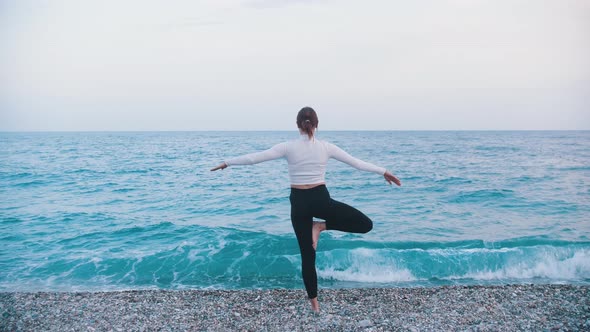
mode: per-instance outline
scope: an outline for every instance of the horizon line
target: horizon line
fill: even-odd
[[[296,130],[278,129],[256,129],[252,130],[246,129],[209,129],[187,130],[160,130],[157,129],[153,130],[0,130],[0,133],[155,133],[159,132],[163,133],[184,132],[296,132]],[[327,129],[318,131],[318,133],[325,132],[559,132],[568,131],[572,132],[579,131],[590,131],[590,129]]]

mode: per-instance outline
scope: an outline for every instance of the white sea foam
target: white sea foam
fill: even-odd
[[[541,246],[539,247],[489,249],[485,248],[473,249],[439,249],[423,250],[419,249],[401,250],[359,248],[352,250],[334,250],[325,253],[319,259],[318,276],[325,279],[372,283],[388,283],[433,280],[463,280],[470,279],[476,281],[509,281],[539,279],[547,279],[554,282],[567,281],[588,281],[590,274],[590,250],[583,248],[576,249]],[[489,263],[490,258],[496,263]]]
[[[201,254],[207,251],[209,251],[205,249],[191,249],[188,253],[187,258],[191,264],[195,262],[195,261],[204,262],[205,260],[205,256],[204,258]]]
[[[583,249],[574,252],[572,256],[564,258],[557,254],[543,254],[527,261],[519,261],[509,262],[504,266],[496,270],[489,269],[477,271],[471,271],[463,275],[453,275],[447,279],[463,279],[488,280],[511,280],[509,279],[523,280],[539,278],[548,279],[559,281],[574,280],[582,280],[590,278],[590,250]]]
[[[327,279],[346,281],[376,283],[405,282],[418,280],[409,269],[400,267],[390,256],[382,254],[384,250],[376,249],[359,248],[348,251],[346,260],[349,264],[345,266],[338,261],[333,262],[322,268],[318,269],[317,273],[319,277]],[[332,254],[327,256],[333,256]]]
[[[374,266],[352,266],[346,270],[340,271],[330,268],[317,271],[318,276],[325,279],[331,279],[343,281],[349,281],[373,283],[380,283],[403,282],[415,281],[417,280],[408,269],[398,269],[392,266],[386,267]]]
[[[222,250],[224,249],[226,244],[227,244],[224,238],[224,236],[219,236],[217,240],[209,244],[208,247],[209,251],[208,256],[211,257],[217,254]]]

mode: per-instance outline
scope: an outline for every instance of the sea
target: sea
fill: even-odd
[[[0,291],[102,291],[148,289],[303,289],[299,248],[290,223],[289,183],[286,160],[281,159],[250,166],[234,166],[213,173],[209,170],[229,157],[259,151],[299,136],[297,131],[222,132],[0,132]],[[402,180],[402,187],[389,185],[380,175],[360,171],[333,159],[328,163],[327,186],[333,198],[358,208],[374,221],[374,229],[366,234],[351,234],[334,231],[322,232],[317,251],[317,274],[320,288],[409,287],[431,287],[447,285],[559,284],[590,284],[590,131],[318,131],[318,139],[330,141],[357,158],[385,167]]]

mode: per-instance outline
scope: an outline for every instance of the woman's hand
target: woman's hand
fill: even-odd
[[[215,167],[210,170],[211,171],[215,171],[221,169],[223,170],[224,169],[228,167],[228,165],[224,162],[218,166]]]
[[[388,171],[386,171],[383,176],[384,176],[385,180],[390,184],[395,183],[396,185],[401,186],[401,181],[396,177]]]

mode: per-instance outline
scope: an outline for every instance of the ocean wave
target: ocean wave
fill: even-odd
[[[398,250],[376,249],[356,249],[339,255],[334,252],[322,255],[317,259],[322,263],[317,275],[330,280],[351,281],[390,286],[400,282],[439,282],[460,280],[471,283],[504,282],[533,282],[537,280],[548,282],[590,282],[590,247],[574,246],[561,247],[545,246],[502,248],[495,249],[485,248],[408,249]]]
[[[435,180],[436,184],[452,185],[465,184],[471,184],[473,181],[467,178],[450,176],[452,177],[448,177]]]
[[[483,190],[467,191],[462,191],[449,198],[447,202],[454,203],[481,203],[486,201],[503,199],[512,198],[514,195],[514,191],[507,189],[481,189]]]
[[[0,176],[6,180],[16,180],[29,177],[36,176],[34,173],[28,172],[12,172],[0,171]]]
[[[38,186],[43,186],[47,184],[47,180],[37,179],[36,180],[32,180],[23,182],[17,183],[12,184],[13,187],[18,188],[26,188]]]
[[[564,281],[581,280],[590,281],[590,249],[581,249],[568,254],[551,252],[543,255],[539,255],[534,259],[526,261],[507,262],[507,264],[495,270],[487,268],[471,271],[463,275],[458,275],[450,276],[449,279],[497,280],[511,281],[512,280],[528,280],[541,279],[557,281]]]
[[[321,266],[318,270],[318,276],[323,279],[372,283],[390,283],[414,281],[417,279],[408,268],[400,268],[395,256],[383,255],[381,250],[375,250],[360,248],[339,254],[344,257],[335,258],[335,256],[339,256],[338,253],[323,253],[318,260],[322,261]]]
[[[35,290],[52,289],[58,285],[81,289],[142,288],[156,286],[160,288],[198,288],[217,287],[229,289],[242,288],[301,288],[301,262],[296,241],[293,236],[277,235],[226,228],[180,227],[168,222],[144,227],[129,227],[107,234],[90,234],[58,243],[71,249],[63,253],[51,251],[34,261],[15,258],[3,263],[14,267],[0,277],[0,291],[13,284],[10,280],[22,280],[22,286]],[[537,238],[510,239],[493,243],[477,240],[448,243],[382,243],[362,241],[346,241],[327,238],[322,240],[316,261],[320,286],[324,283],[330,287],[341,287],[352,283],[360,287],[390,287],[460,283],[484,284],[489,283],[569,282],[574,283],[590,283],[590,244]],[[121,240],[104,241],[97,238],[113,235]],[[171,244],[167,246],[155,245],[164,241]],[[145,244],[140,248],[136,247],[137,242]],[[96,248],[97,244],[110,247]],[[196,239],[210,239],[202,242]]]
[[[475,146],[474,150],[478,151],[495,152],[507,152],[512,153],[519,152],[521,149],[518,147],[507,145],[477,145],[479,146]]]

